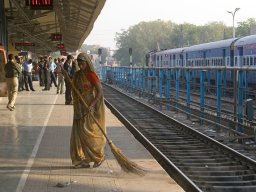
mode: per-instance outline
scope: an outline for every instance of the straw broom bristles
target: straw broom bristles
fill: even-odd
[[[127,158],[122,152],[108,137],[101,127],[101,126],[95,118],[91,113],[89,113],[95,122],[102,133],[105,137],[108,143],[115,158],[123,171],[127,172],[131,172],[140,175],[145,175],[146,171],[141,167]],[[65,79],[69,82],[73,90],[77,95],[82,103],[87,109],[88,107],[88,105],[87,105],[79,91],[77,90],[72,81],[65,70],[64,70],[62,66],[61,69]]]

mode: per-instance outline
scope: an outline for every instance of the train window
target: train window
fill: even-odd
[[[242,65],[246,65],[246,58],[243,58],[243,61]]]
[[[253,65],[253,57],[250,57],[250,65]]]
[[[249,57],[245,58],[247,59],[247,65],[250,65],[250,58]]]
[[[235,65],[236,67],[238,63],[236,62],[238,62],[238,58],[236,56],[235,58]]]
[[[230,61],[228,56],[227,61],[227,66],[229,66],[230,65]]]
[[[256,65],[256,57],[254,57],[254,65]]]
[[[225,66],[224,65],[222,57],[220,60],[221,64],[221,66]]]

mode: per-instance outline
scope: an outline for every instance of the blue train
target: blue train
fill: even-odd
[[[212,67],[219,66],[234,67],[232,66],[241,67],[252,67],[256,68],[256,35],[247,36],[239,38],[235,38],[213,42],[196,45],[188,47],[172,49],[155,52],[151,52],[147,54],[146,58],[146,65],[154,67],[180,67],[184,66],[195,67]],[[247,80],[249,85],[251,84],[255,85],[256,83],[255,72],[251,71],[247,72]],[[215,70],[210,70],[207,75],[211,80],[215,81]],[[233,81],[232,74],[230,71],[226,71],[226,79],[229,83]]]

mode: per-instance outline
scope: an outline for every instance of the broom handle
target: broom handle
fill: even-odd
[[[77,96],[78,96],[82,103],[86,108],[87,109],[88,109],[88,105],[87,104],[84,100],[81,94],[74,85],[68,74],[66,70],[61,66],[61,70],[63,74],[65,79],[69,82],[72,88],[75,92]],[[107,140],[110,145],[112,142],[108,137],[104,131],[103,130],[101,126],[95,117],[89,112],[89,116],[90,114],[91,116],[97,125],[104,136]]]

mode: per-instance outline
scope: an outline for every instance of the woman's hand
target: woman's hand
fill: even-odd
[[[90,105],[89,107],[88,105],[88,109],[89,113],[94,113],[95,109],[94,105]]]

